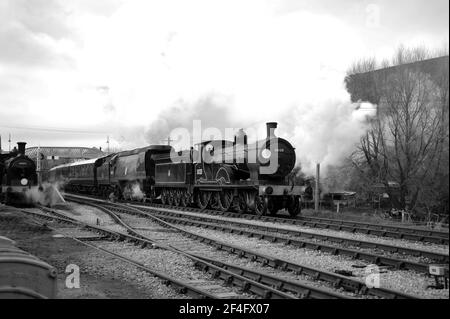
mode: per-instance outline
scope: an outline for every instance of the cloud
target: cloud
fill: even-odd
[[[7,66],[26,67],[42,67],[70,65],[73,61],[69,54],[65,50],[69,46],[66,39],[72,36],[73,33],[68,22],[69,13],[64,13],[63,8],[55,1],[49,1],[39,0],[31,2],[22,0],[3,0],[0,4],[0,21],[1,26],[0,31],[0,63]]]
[[[354,0],[336,4],[334,0],[322,2],[298,1],[299,5],[287,2],[253,0],[243,1],[179,0],[157,1],[112,1],[102,0],[32,1],[0,0],[0,46],[8,50],[0,50],[0,125],[21,120],[22,125],[34,125],[95,130],[100,127],[111,133],[116,143],[128,147],[142,146],[150,141],[159,142],[173,126],[190,126],[189,122],[197,118],[216,126],[257,127],[262,133],[265,121],[280,121],[279,135],[294,138],[299,154],[308,154],[307,134],[316,132],[316,127],[327,128],[313,122],[332,114],[344,121],[349,121],[359,133],[359,124],[352,116],[355,106],[350,104],[342,82],[348,65],[369,51],[375,52],[393,31],[386,32],[384,27],[369,31],[364,24],[365,18],[360,12],[366,2],[356,6]],[[328,123],[336,128],[328,130],[338,136],[344,123],[330,119]],[[30,139],[36,140],[34,133],[29,133]],[[61,139],[55,137],[55,143],[61,143]],[[101,138],[92,137],[96,144]]]
[[[149,125],[145,133],[145,138],[148,144],[157,144],[166,143],[168,138],[177,138],[171,135],[173,130],[179,128],[183,128],[191,132],[194,130],[193,125],[195,120],[201,120],[201,126],[202,130],[209,128],[217,128],[221,133],[223,137],[226,128],[239,127],[248,124],[248,120],[236,121],[228,106],[232,103],[227,97],[216,94],[207,94],[190,103],[182,100],[178,101],[172,106],[160,112],[158,118]],[[194,138],[191,135],[191,144]],[[187,147],[192,144],[182,146]],[[214,137],[219,139],[219,136]]]

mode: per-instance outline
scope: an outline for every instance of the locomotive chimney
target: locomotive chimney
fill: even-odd
[[[245,131],[241,128],[238,132],[234,137],[234,144],[242,144],[247,145],[247,135]]]
[[[274,132],[277,127],[277,122],[268,122],[267,124],[266,122],[267,134],[267,139],[270,139],[275,137],[275,136]]]
[[[24,142],[19,142],[17,143],[18,147],[18,150],[19,154],[25,155],[25,149],[26,143]]]

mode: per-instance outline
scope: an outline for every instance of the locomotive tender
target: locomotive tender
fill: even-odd
[[[286,209],[292,217],[300,213],[300,198],[302,187],[294,185],[293,180],[289,182],[289,176],[296,163],[295,150],[289,142],[284,139],[275,136],[274,132],[278,123],[267,123],[267,138],[251,144],[247,144],[247,136],[243,132],[232,141],[222,140],[204,141],[185,151],[177,152],[169,145],[156,145],[106,156],[101,158],[59,166],[50,170],[50,182],[63,181],[67,190],[99,195],[106,197],[112,193],[121,198],[153,201],[159,199],[164,204],[183,207],[193,204],[202,209],[209,208],[225,211],[252,212],[261,215],[268,213],[275,214],[282,209]]]
[[[0,183],[1,187],[0,192],[0,200],[7,203],[16,203],[20,204],[29,203],[29,199],[27,193],[31,188],[37,186],[38,182],[35,162],[25,155],[25,147],[26,143],[19,141],[17,150],[15,149],[11,152],[4,154],[0,154]]]

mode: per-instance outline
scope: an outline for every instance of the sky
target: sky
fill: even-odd
[[[279,121],[279,133],[292,138],[303,153],[321,141],[325,154],[337,147],[326,142],[337,136],[343,140],[362,133],[365,129],[343,86],[345,72],[352,62],[367,56],[374,56],[380,59],[391,56],[399,45],[438,48],[448,45],[449,0],[313,0],[189,0],[148,1],[144,0],[0,0],[0,132],[4,150],[10,133],[13,143],[20,140],[27,141],[29,146],[93,146],[106,148],[106,140],[109,135],[112,147],[128,148],[163,142],[170,128],[180,126],[190,128],[193,119],[201,119],[204,126],[227,127],[254,126],[259,133],[264,132],[264,121]]]

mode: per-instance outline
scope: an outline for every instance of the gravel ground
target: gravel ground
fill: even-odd
[[[344,244],[329,242],[312,238],[307,239],[300,237],[298,237],[299,240],[303,240],[306,242],[321,244],[332,246],[349,248],[360,252],[364,252],[388,257],[397,258],[402,260],[420,263],[431,263],[434,261],[427,258],[423,257],[412,256],[407,254],[387,252],[386,250],[380,249],[363,248],[356,246],[348,245]],[[259,232],[268,235],[275,235],[279,237],[286,238],[293,238],[288,235],[281,234],[277,232],[269,232],[258,230],[255,231]],[[250,227],[241,227],[235,226],[242,230],[249,231],[254,231],[256,230]]]
[[[63,205],[59,205],[55,210],[70,217],[87,223],[94,224],[98,222],[100,226],[112,225],[116,224],[115,222],[109,215],[98,209],[87,205],[81,205],[77,203],[72,202],[68,202]]]
[[[10,222],[0,221],[0,235],[8,237],[16,241],[18,247],[34,255],[55,267],[58,274],[58,290],[57,299],[120,298],[130,298],[134,299],[147,298],[155,299],[170,298],[184,298],[165,285],[158,279],[145,272],[139,270],[132,266],[77,243],[67,238],[54,237],[55,233],[38,226],[28,218],[18,216],[15,212],[11,214],[15,220],[12,228]],[[65,285],[66,275],[65,270],[68,264],[74,264],[80,266],[80,289],[68,289]],[[0,217],[5,217],[9,212],[0,211]]]
[[[234,292],[237,298],[254,298],[254,296],[247,294],[241,294],[239,288],[221,287],[223,281],[217,280],[212,280],[211,275],[202,271],[196,269],[192,260],[176,253],[161,249],[142,249],[126,243],[114,242],[97,242],[96,245],[109,250],[116,252],[133,259],[139,261],[149,267],[158,271],[166,273],[170,276],[179,280],[191,283],[198,287],[207,286],[216,286],[216,288],[208,289],[208,291],[216,293],[223,292],[223,293]]]
[[[207,290],[214,293],[227,293],[231,291],[239,298],[253,298],[253,295],[241,294],[237,288],[221,287],[222,281],[210,279],[210,275],[195,269],[192,261],[178,254],[163,250],[157,249],[142,249],[126,243],[112,242],[95,242],[96,245],[121,254],[133,259],[137,260],[154,269],[167,274],[172,277],[187,282],[194,281],[196,286],[218,286],[218,288]],[[109,215],[95,208],[74,203],[70,203],[67,211],[60,209],[58,211],[68,216],[84,222],[93,224],[97,223],[97,218],[101,220],[100,225],[111,230],[124,232],[126,230],[121,226],[117,225]],[[68,236],[81,237],[85,236],[89,237],[94,233],[75,228],[57,228],[64,234]],[[159,228],[159,230],[167,232],[167,230]],[[158,227],[154,227],[153,230],[158,229]],[[127,276],[133,279],[133,276]]]
[[[125,214],[120,214],[123,220],[131,226],[139,225],[141,228],[140,233],[153,239],[165,244],[169,244],[183,251],[195,252],[195,253],[220,260],[224,262],[230,263],[267,273],[287,279],[305,282],[307,285],[322,288],[332,289],[334,291],[352,297],[357,297],[355,294],[347,292],[341,289],[336,289],[329,284],[324,282],[317,281],[304,275],[297,275],[291,272],[287,272],[263,266],[257,262],[253,262],[247,259],[243,259],[224,251],[219,251],[215,248],[192,239],[188,238],[180,233],[174,232],[167,232],[167,228],[162,228],[157,224],[146,218],[138,218],[138,217]],[[142,230],[147,228],[150,230]]]
[[[362,265],[363,263],[350,260],[348,258],[340,256],[333,256],[320,252],[300,248],[290,247],[283,244],[272,243],[253,238],[214,231],[187,226],[182,226],[184,229],[247,249],[251,249],[260,253],[284,259],[313,268],[325,270],[333,272],[337,270],[342,270],[351,271],[356,279],[363,281],[365,280],[364,268],[354,268],[353,265]],[[423,298],[449,298],[449,290],[438,290],[426,289],[427,286],[433,284],[433,280],[424,275],[409,271],[393,271],[388,270],[380,276],[381,287],[394,289]]]
[[[175,233],[167,234],[167,236],[162,236],[162,234],[156,234],[150,231],[140,231],[144,235],[155,239],[158,237],[159,242],[164,242],[171,245],[172,247],[176,248],[219,260],[226,263],[230,263],[238,266],[250,268],[250,269],[266,273],[286,279],[298,281],[302,282],[309,286],[330,289],[336,292],[352,297],[359,297],[354,294],[347,292],[342,289],[336,289],[325,282],[315,281],[314,279],[304,275],[297,275],[293,273],[279,270],[263,266],[259,262],[254,262],[244,258],[240,258],[225,251],[219,251],[214,247],[189,239],[182,235]]]
[[[354,268],[355,265],[360,266],[369,265],[363,261],[354,261],[344,256],[333,256],[329,254],[316,251],[278,244],[271,243],[254,238],[249,238],[246,236],[242,236],[190,226],[180,226],[183,228],[205,236],[211,236],[216,239],[242,247],[252,249],[264,254],[272,255],[311,267],[330,271],[343,270],[352,272],[356,279],[364,281],[366,276],[364,268]],[[399,290],[409,294],[416,295],[422,298],[448,298],[448,290],[441,290],[427,289],[427,286],[433,284],[433,280],[424,275],[410,271],[391,271],[383,269],[380,279],[380,283],[382,287]],[[160,233],[157,235],[152,231],[145,232],[141,231],[141,233],[153,238],[163,239],[174,242],[176,246],[182,249],[194,249],[205,255],[217,257],[213,252],[198,248],[198,244],[194,244],[196,247],[191,247],[191,242],[187,243],[183,241],[185,237],[180,234],[176,236],[169,234],[166,236]],[[156,224],[145,218],[139,218],[125,214],[121,214],[123,220],[131,225],[145,225],[149,227]],[[226,253],[221,260],[226,262],[230,255]],[[418,261],[420,259],[408,256],[408,260]],[[309,278],[295,278],[289,277],[293,279],[307,280]],[[320,282],[319,286],[324,287],[330,287]],[[272,274],[280,275],[278,270]],[[232,262],[239,264],[239,259]],[[244,243],[241,238],[245,238]],[[374,252],[374,250],[368,250],[367,251]],[[266,267],[263,271],[267,271]]]
[[[340,256],[332,256],[324,253],[277,244],[270,243],[252,238],[192,227],[182,227],[194,232],[256,251],[264,254],[268,254],[307,266],[330,271],[341,270],[351,271],[355,277],[361,280],[365,278],[364,269],[354,268],[355,264],[362,265],[360,261],[352,261]],[[449,298],[448,290],[438,290],[426,289],[427,286],[433,284],[433,280],[423,275],[407,271],[387,271],[381,274],[381,283],[382,287],[395,289],[424,298]],[[142,228],[149,227],[151,231],[140,231],[146,233],[151,237],[164,240],[166,236],[180,236],[178,240],[172,237],[172,241],[181,245],[185,243],[188,248],[191,244],[190,240],[178,234],[161,231],[161,226],[157,226],[148,220],[141,218],[137,225]],[[296,229],[304,231],[309,230],[335,236],[331,233],[337,233],[342,237],[362,236],[366,240],[376,239],[394,245],[399,244],[399,240],[386,240],[374,236],[359,234],[355,234],[287,225],[283,225],[284,228]],[[218,252],[214,250],[215,256],[222,255],[222,260],[253,268],[261,266],[259,264],[235,257],[223,252]],[[281,226],[279,224],[255,221],[245,221],[254,224]],[[93,215],[90,220],[95,220],[98,210],[88,207],[89,213]],[[195,249],[203,253],[211,251],[211,247],[198,248],[196,243]],[[286,273],[287,278],[297,277],[296,279],[304,280],[309,278]],[[308,284],[313,284],[320,287],[327,287],[327,284],[309,281]],[[73,211],[82,213],[84,207],[77,207]],[[235,218],[213,217],[222,220],[236,220]],[[270,269],[275,275],[280,275],[280,271]],[[126,222],[132,223],[133,219],[139,220],[131,216]],[[152,260],[158,264],[158,259],[156,255]],[[405,244],[416,244],[408,241],[401,241]],[[142,250],[138,249],[137,255],[142,255]],[[204,216],[204,214],[188,213],[193,215]],[[260,267],[267,273],[268,267]],[[420,242],[416,245],[425,245]],[[107,222],[102,226],[107,226]],[[142,256],[138,258],[148,258]],[[99,212],[104,216],[106,214]]]
[[[346,231],[338,231],[306,227],[295,225],[283,225],[279,223],[251,220],[239,219],[243,224],[256,225],[281,228],[279,229],[298,230],[307,233],[326,235],[330,236],[350,239],[367,241],[396,246],[408,248],[425,250],[449,255],[449,246],[422,242],[414,242],[406,240],[392,239],[388,239],[372,235],[344,232]],[[182,214],[201,217],[206,217],[224,221],[237,221],[237,218],[231,218],[207,215],[200,213],[182,212]],[[181,213],[179,211],[173,210],[173,212]]]

